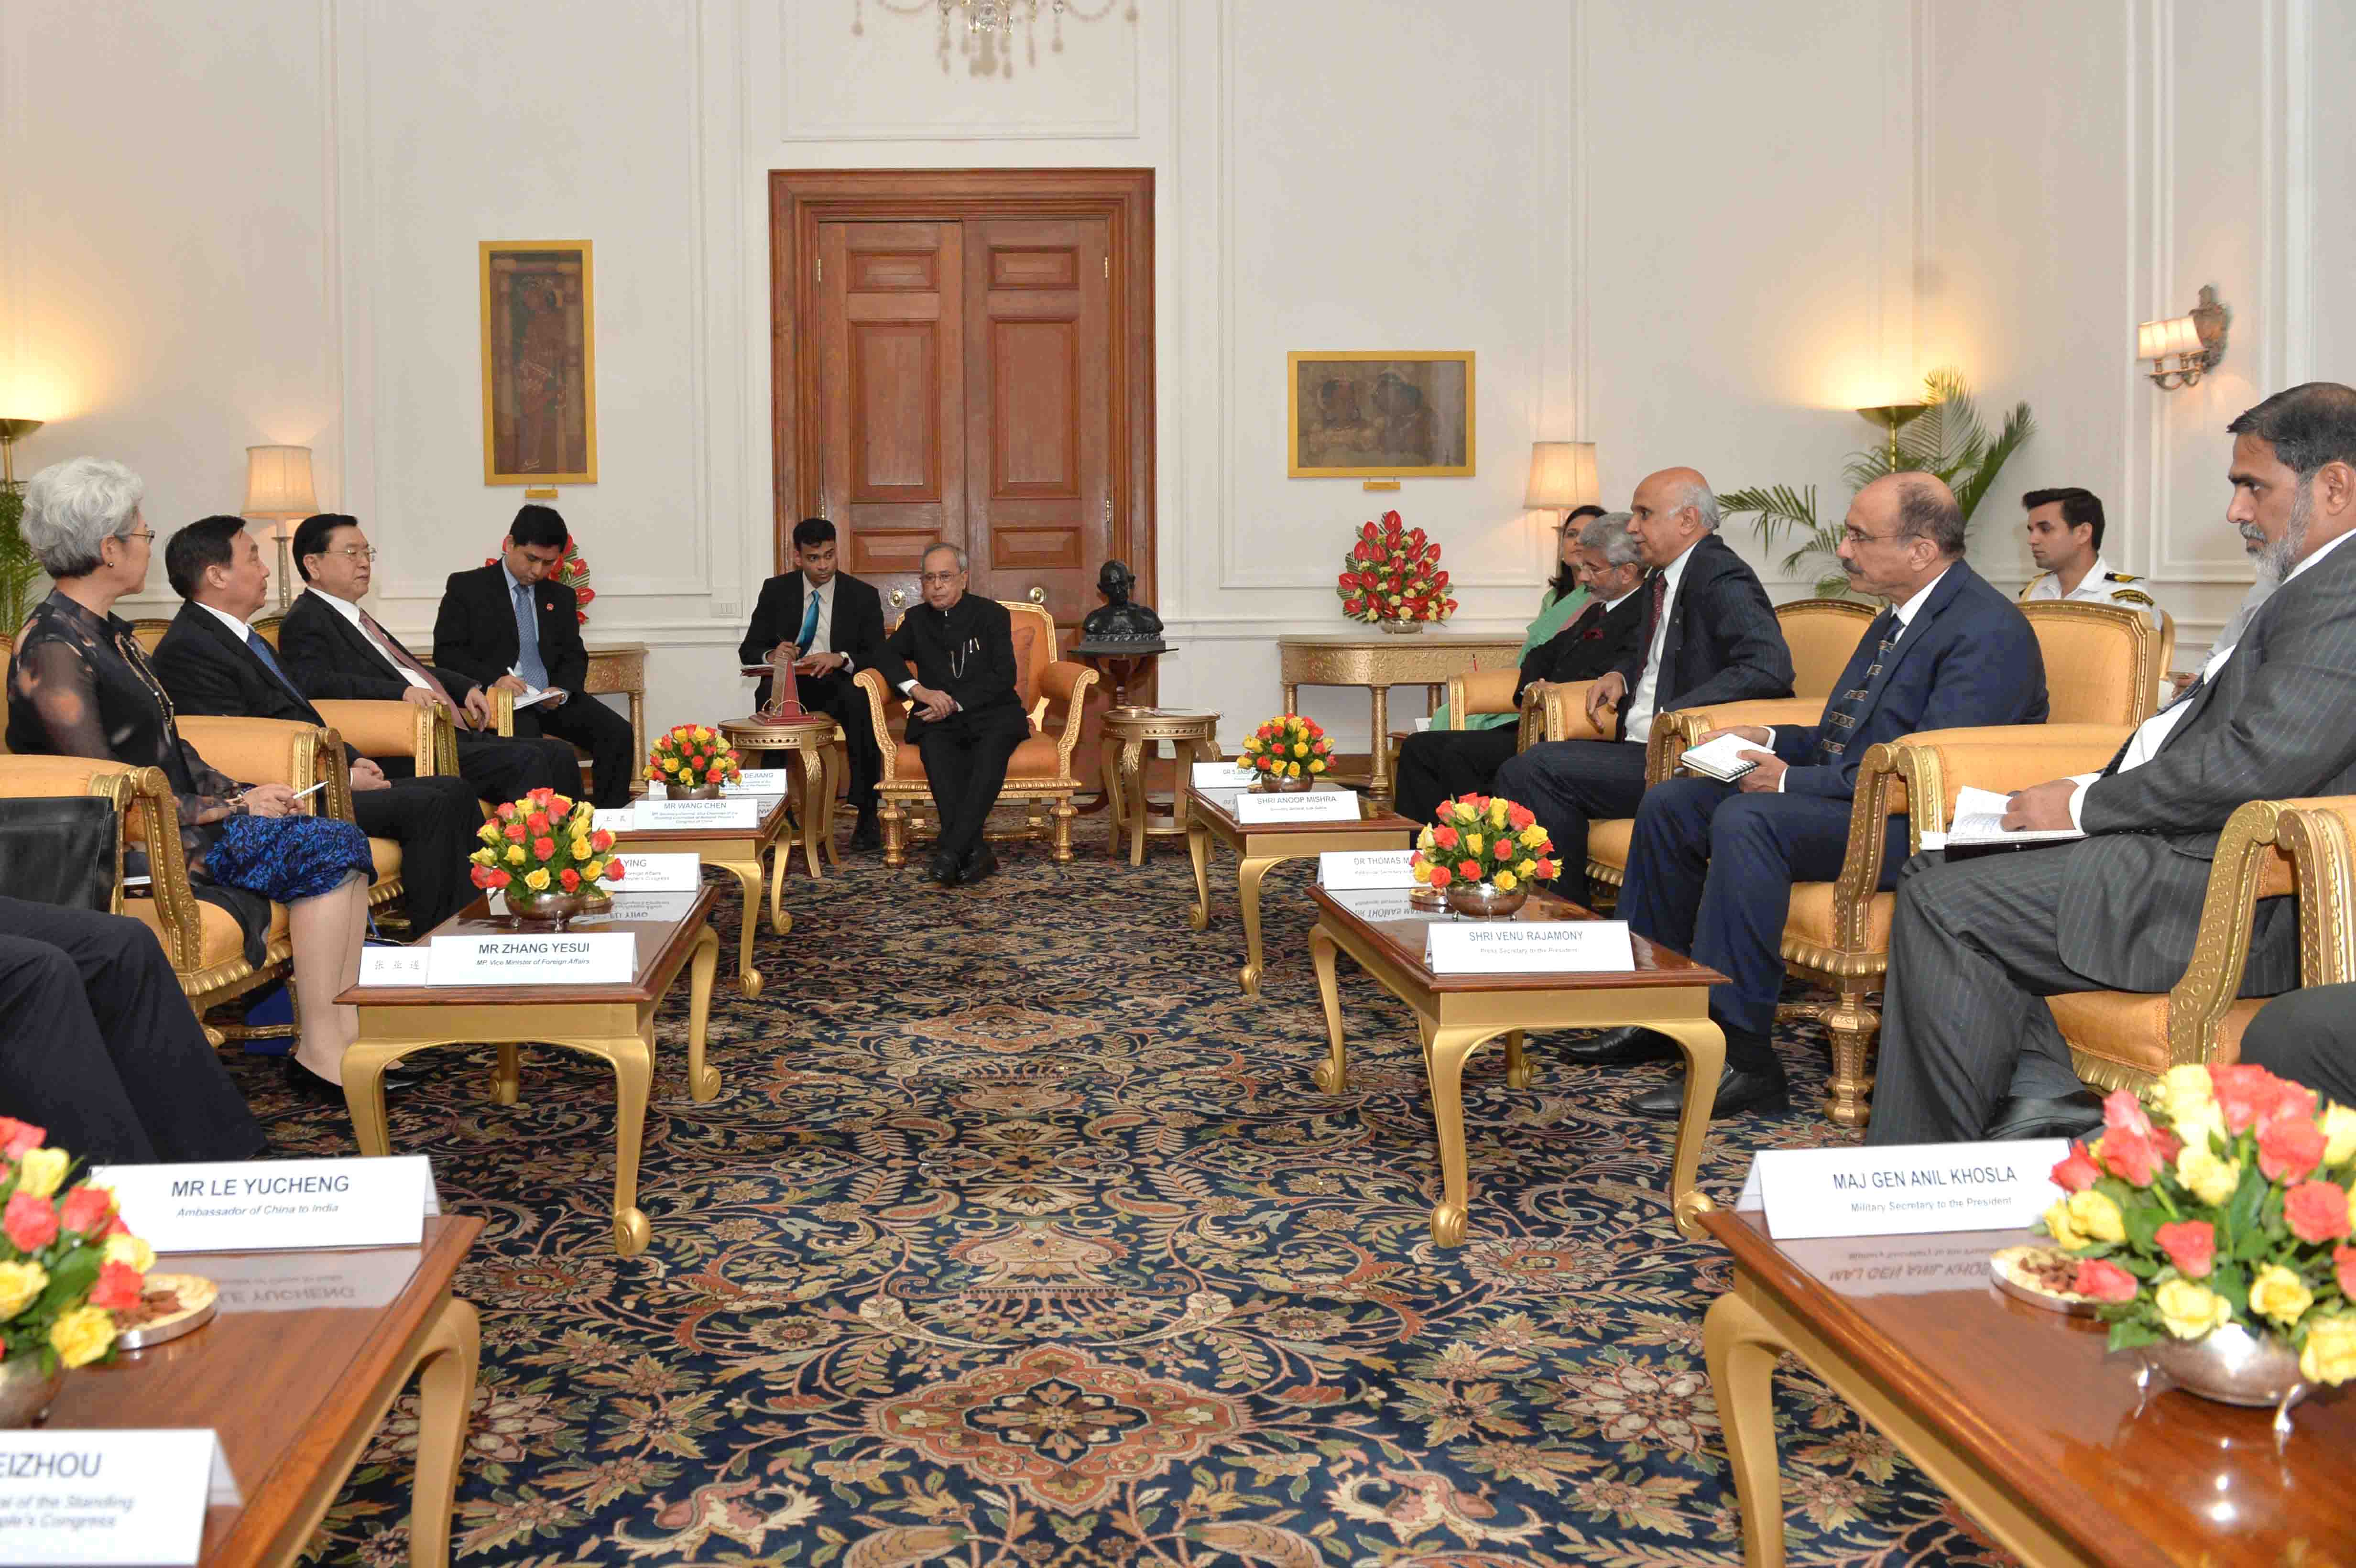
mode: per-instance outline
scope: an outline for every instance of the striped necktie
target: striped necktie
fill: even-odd
[[[1886,608],[1868,628],[1867,638],[1875,640],[1876,649],[1869,664],[1858,678],[1858,684],[1842,691],[1824,715],[1816,749],[1820,761],[1828,762],[1841,758],[1866,710],[1889,656],[1903,629],[1893,610]]]

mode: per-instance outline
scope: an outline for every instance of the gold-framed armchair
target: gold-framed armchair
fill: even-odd
[[[183,736],[211,766],[244,783],[281,783],[299,792],[324,783],[316,814],[355,822],[348,772],[342,763],[345,741],[338,731],[283,720],[187,715],[175,720]],[[399,899],[402,892],[401,845],[395,840],[373,837],[369,839],[373,866],[369,904],[374,911]],[[368,709],[412,707],[405,703],[356,702],[348,706]]]
[[[1542,702],[1516,701],[1516,688],[1520,683],[1520,672],[1516,667],[1489,670],[1478,670],[1451,675],[1446,683],[1449,730],[1464,730],[1467,719],[1475,715],[1518,714],[1516,751],[1525,750],[1544,734],[1545,708]]]
[[[1087,665],[1057,658],[1054,617],[1043,607],[1030,603],[1000,601],[1010,613],[1019,699],[1030,712],[1032,732],[1012,755],[999,800],[1023,805],[1027,817],[1023,837],[1050,836],[1054,860],[1071,860],[1072,797],[1079,786],[1072,770],[1087,693],[1098,676]],[[890,733],[889,719],[906,705],[875,669],[857,671],[852,679],[865,691],[882,763],[878,789],[885,864],[895,869],[907,863],[907,845],[916,833],[937,831],[937,821],[916,815],[929,809],[930,792],[919,750]]]

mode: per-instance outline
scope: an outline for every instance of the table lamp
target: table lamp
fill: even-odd
[[[247,491],[241,515],[250,518],[271,520],[278,555],[278,606],[283,612],[291,603],[291,524],[318,512],[311,468],[311,448],[288,445],[249,446]]]
[[[1552,509],[1567,515],[1580,507],[1600,504],[1600,489],[1596,468],[1595,443],[1584,442],[1542,441],[1534,443],[1524,505],[1528,509]]]

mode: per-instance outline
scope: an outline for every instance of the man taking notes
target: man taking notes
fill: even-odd
[[[434,626],[434,660],[481,685],[515,695],[514,734],[520,739],[548,734],[576,744],[591,752],[594,805],[607,809],[627,805],[636,772],[636,741],[628,720],[583,692],[589,659],[580,634],[576,592],[553,578],[571,541],[561,514],[545,506],[528,504],[520,508],[501,545],[501,561],[448,576]],[[526,699],[542,690],[549,695],[527,705]]]
[[[1610,739],[1543,742],[1506,761],[1497,772],[1496,793],[1532,810],[1551,838],[1562,866],[1561,892],[1581,904],[1590,901],[1584,870],[1590,821],[1633,816],[1644,788],[1646,743],[1655,714],[1687,707],[1793,694],[1791,656],[1764,591],[1750,566],[1717,537],[1719,505],[1703,475],[1687,467],[1653,474],[1636,487],[1627,527],[1652,573],[1638,594],[1646,605],[1644,628],[1633,655],[1590,688],[1588,717]]]
[[[1770,1039],[1783,969],[1779,949],[1794,883],[1836,880],[1846,855],[1858,766],[1869,747],[1920,731],[2042,722],[2048,709],[2041,651],[2023,614],[1964,561],[1965,519],[1948,486],[1929,474],[1903,473],[1873,480],[1853,500],[1837,553],[1855,588],[1888,602],[1862,637],[1815,726],[1723,730],[1752,743],[1740,758],[1755,766],[1735,784],[1701,778],[1673,779],[1647,792],[1637,813],[1619,911],[1633,931],[1729,975],[1730,983],[1711,987],[1710,1014],[1726,1033],[1727,1057],[1712,1115],[1785,1104],[1785,1077]],[[1626,1029],[1564,1048],[1571,1061],[1603,1062],[1676,1059],[1676,1045],[1650,1029]],[[1639,1112],[1674,1118],[1682,1105],[1682,1083],[1674,1081],[1630,1101]],[[1906,859],[1907,819],[1894,816],[1885,825],[1885,887]]]
[[[875,665],[885,631],[881,599],[873,586],[838,570],[838,544],[835,526],[824,517],[809,517],[798,522],[792,535],[797,570],[765,581],[739,653],[742,667],[773,664],[781,657],[795,669],[796,693],[805,710],[835,718],[846,737],[850,797],[857,815],[852,848],[873,849],[880,842],[876,785],[882,768],[866,696],[851,678],[858,669]],[[770,694],[770,677],[763,677],[755,700],[766,703]]]
[[[969,557],[955,546],[937,544],[925,552],[922,562],[923,603],[910,611],[885,643],[878,669],[910,702],[905,739],[919,749],[940,821],[939,837],[927,873],[944,887],[982,880],[998,868],[983,832],[1004,780],[1010,757],[1031,731],[1018,692],[1010,614],[1002,604],[967,593]]]
[[[2100,1123],[2099,1106],[2078,1081],[2045,997],[2093,989],[2159,994],[2177,983],[2190,960],[2216,841],[2232,811],[2249,801],[2356,794],[2356,550],[2344,548],[2356,525],[2356,389],[2317,381],[2274,395],[2233,421],[2227,520],[2276,591],[2221,636],[2192,688],[2141,727],[2102,773],[2041,784],[2010,795],[2005,828],[2083,830],[2078,841],[1948,864],[1916,861],[1899,886],[1869,1145],[2079,1134]],[[2288,900],[2258,901],[2241,994],[2266,997],[2299,983],[2299,917]]]

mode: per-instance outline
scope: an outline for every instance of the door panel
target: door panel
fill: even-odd
[[[836,522],[845,568],[889,594],[899,588],[913,601],[923,549],[936,542],[966,543],[966,487],[962,235],[958,223],[830,223],[819,225],[819,414],[822,432],[820,513]]]

